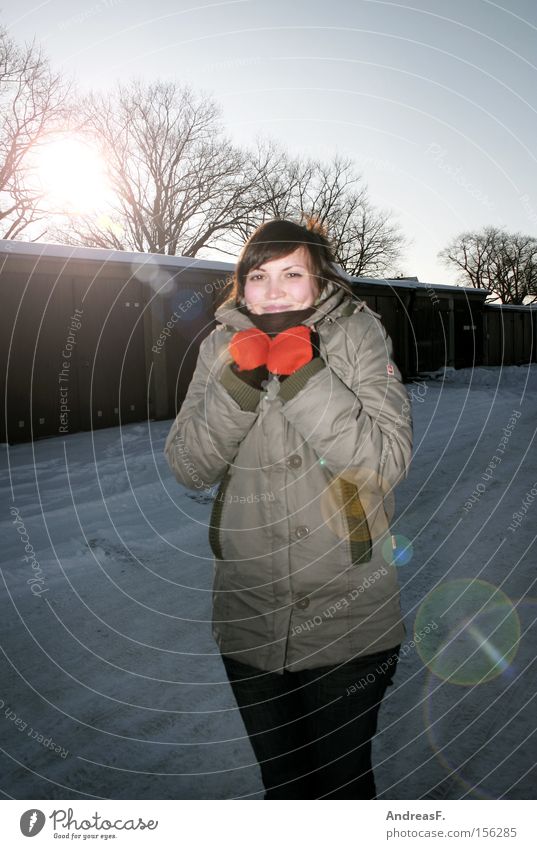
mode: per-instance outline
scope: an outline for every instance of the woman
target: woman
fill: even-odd
[[[313,223],[307,227],[276,219],[260,226],[243,248],[235,272],[231,294],[215,313],[217,327],[203,340],[191,385],[166,441],[165,454],[180,484],[197,489],[220,482],[210,521],[209,540],[215,557],[213,632],[262,773],[267,798],[375,798],[376,790],[371,765],[371,740],[375,733],[380,703],[394,673],[406,629],[401,618],[396,571],[391,556],[390,520],[393,512],[393,488],[408,472],[412,448],[412,424],[407,414],[408,396],[392,356],[392,343],[377,315],[354,296],[335,263],[326,235]]]

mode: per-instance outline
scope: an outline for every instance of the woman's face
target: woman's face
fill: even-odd
[[[257,315],[282,311],[305,309],[313,305],[318,294],[318,288],[311,270],[310,257],[307,248],[301,247],[285,256],[264,262],[259,268],[251,269],[246,278],[244,292],[245,304],[251,312]]]

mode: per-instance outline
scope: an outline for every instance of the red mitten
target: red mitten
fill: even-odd
[[[250,328],[245,330],[235,333],[229,344],[229,350],[239,370],[250,370],[266,364],[271,341],[269,336],[261,330],[257,328]]]
[[[312,359],[314,355],[312,344],[310,326],[300,325],[285,330],[272,339],[267,360],[267,367],[270,373],[281,375],[288,375],[293,373]]]

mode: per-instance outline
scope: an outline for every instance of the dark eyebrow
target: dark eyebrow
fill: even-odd
[[[301,268],[306,270],[306,266],[303,265],[299,263],[295,263],[285,267],[281,270],[285,271],[295,267]],[[262,265],[254,269],[251,269],[251,273],[253,271],[263,271],[265,270]]]

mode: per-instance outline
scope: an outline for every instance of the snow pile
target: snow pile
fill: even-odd
[[[537,362],[525,365],[517,366],[491,366],[487,367],[455,369],[451,367],[443,367],[433,372],[420,372],[419,377],[441,383],[448,383],[452,385],[464,385],[474,387],[488,387],[495,388],[501,385],[502,389],[511,388],[522,388],[528,383],[535,386],[537,379]]]
[[[206,536],[213,499],[177,485],[162,452],[171,421],[143,423],[12,446],[4,450],[2,571],[4,607],[0,621],[1,659],[0,744],[10,756],[3,761],[7,787],[14,798],[262,798],[260,775],[210,630],[213,561]],[[410,475],[396,488],[393,533],[410,539],[414,556],[399,568],[402,604],[410,642],[422,600],[445,581],[478,579],[501,589],[516,608],[521,632],[515,655],[505,673],[473,688],[442,682],[429,671],[415,647],[401,659],[381,711],[373,750],[378,791],[381,798],[532,798],[537,779],[533,693],[537,692],[535,653],[537,598],[534,545],[537,504],[529,504],[515,532],[512,521],[537,478],[537,453],[534,442],[537,417],[537,365],[526,367],[441,370],[409,388],[414,422],[414,453]],[[14,506],[30,542],[37,563],[24,560],[24,545],[11,517]],[[38,598],[28,584],[38,569],[42,592]],[[50,739],[68,755],[60,755],[44,743]]]

